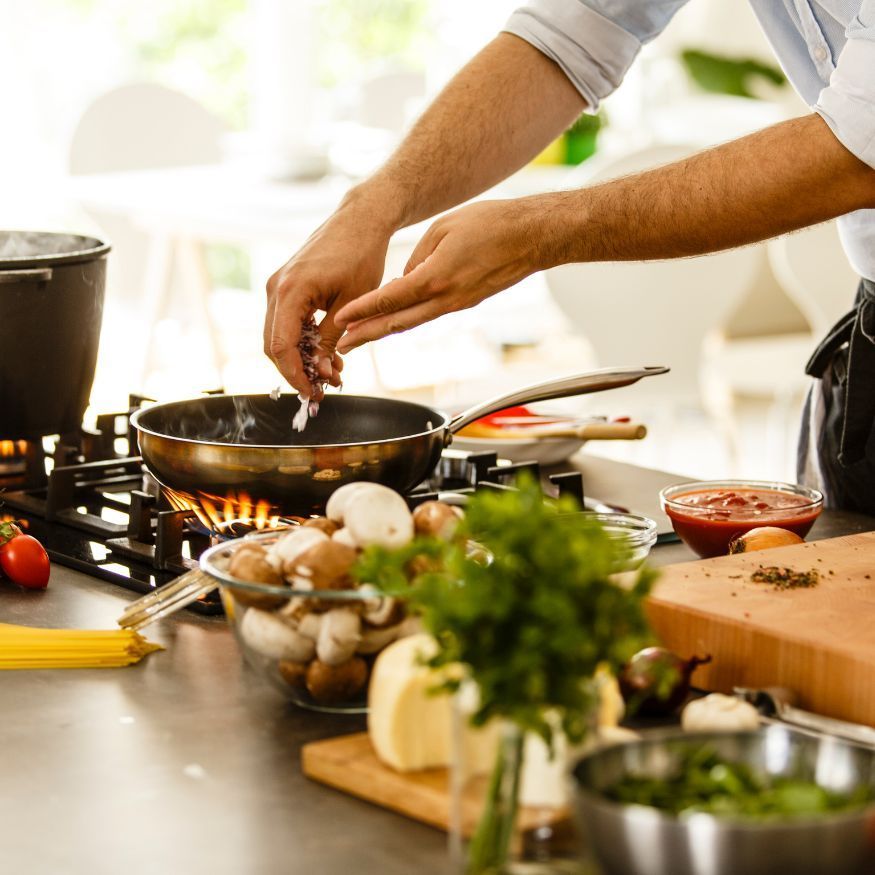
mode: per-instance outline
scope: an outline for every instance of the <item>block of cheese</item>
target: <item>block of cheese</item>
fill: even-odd
[[[386,765],[400,772],[407,772],[449,766],[452,759],[453,700],[451,694],[431,692],[446,678],[459,675],[458,666],[435,670],[421,664],[436,652],[436,641],[426,634],[416,634],[394,642],[379,654],[372,671],[368,696],[368,733],[377,757]],[[461,732],[466,773],[473,774],[489,769],[493,760],[496,733],[490,728],[475,730],[465,724]]]
[[[370,679],[368,698],[368,733],[378,758],[385,764],[398,771],[404,772],[448,765],[450,758],[452,719],[452,704],[450,695],[429,693],[440,681],[439,674],[421,663],[436,652],[436,642],[428,635],[418,634],[395,641],[382,651],[375,662]]]

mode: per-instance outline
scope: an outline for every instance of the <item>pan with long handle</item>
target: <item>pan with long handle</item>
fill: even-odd
[[[177,492],[221,498],[244,492],[253,500],[265,500],[282,513],[302,513],[323,508],[330,494],[343,483],[364,480],[379,482],[403,492],[424,480],[433,470],[443,448],[451,442],[454,433],[483,416],[511,406],[627,386],[645,377],[668,372],[668,367],[656,366],[603,369],[542,382],[485,401],[452,418],[427,406],[399,400],[353,395],[329,395],[322,400],[318,416],[310,420],[302,433],[294,432],[291,422],[298,405],[297,395],[286,395],[275,401],[267,395],[224,395],[160,404],[138,410],[132,417],[144,463],[162,485]]]

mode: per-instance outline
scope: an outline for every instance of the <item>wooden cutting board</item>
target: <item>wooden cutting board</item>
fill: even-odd
[[[442,768],[402,774],[386,767],[377,758],[366,732],[308,743],[302,747],[301,755],[303,772],[307,777],[445,831],[449,829],[450,803],[449,770]],[[471,835],[479,817],[488,778],[483,775],[467,783],[462,802],[462,831],[465,836]],[[567,812],[550,809],[523,807],[520,811],[518,825],[522,834],[546,825],[554,826],[567,819]]]
[[[684,656],[711,653],[713,662],[696,670],[694,684],[708,690],[730,692],[734,686],[762,687],[785,686],[798,694],[803,708],[835,717],[875,726],[875,532],[664,567],[648,603],[648,614],[655,631],[666,646]],[[753,583],[749,576],[758,567],[778,565],[801,571],[817,569],[821,583],[815,588],[779,591],[766,584]]]

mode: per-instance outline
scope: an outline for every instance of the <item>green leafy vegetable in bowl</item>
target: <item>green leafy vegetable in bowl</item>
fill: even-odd
[[[668,778],[629,775],[604,791],[606,797],[617,802],[650,806],[681,817],[697,813],[736,818],[767,819],[810,816],[851,811],[864,807],[874,799],[872,789],[861,784],[848,794],[831,791],[810,780],[780,776],[765,778],[748,764],[731,762],[723,758],[708,744],[683,753],[677,771]]]

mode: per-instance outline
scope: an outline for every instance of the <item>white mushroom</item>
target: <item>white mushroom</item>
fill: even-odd
[[[692,700],[684,709],[681,716],[682,728],[688,731],[732,731],[753,730],[759,728],[759,714],[751,704],[734,697],[718,693],[712,693],[702,698]]]
[[[273,659],[306,662],[314,657],[315,645],[313,640],[302,635],[276,615],[254,608],[248,608],[240,624],[240,634],[247,645],[262,655]]]
[[[363,620],[370,626],[380,628],[398,624],[404,618],[404,609],[402,603],[396,599],[388,596],[381,596],[374,599],[368,598],[364,603]]]
[[[331,540],[333,541],[355,549],[357,549],[357,545],[353,540],[348,529],[346,528],[341,528],[332,533]]]
[[[328,536],[322,531],[315,527],[302,527],[296,528],[273,543],[268,551],[268,559],[277,570],[281,570],[286,563],[293,562],[302,553],[319,542],[327,540]]]
[[[326,505],[326,515],[329,520],[342,524],[344,520],[347,503],[357,491],[372,489],[382,490],[388,488],[366,481],[357,481],[342,486],[333,492]]]
[[[297,629],[299,633],[315,641],[318,638],[323,618],[327,614],[313,613],[309,613],[300,618]]]
[[[316,643],[316,650],[319,660],[325,664],[331,666],[338,665],[353,656],[360,639],[360,618],[358,614],[348,608],[336,608],[323,615]]]
[[[404,499],[398,494],[383,487],[380,491],[362,490],[352,496],[345,507],[345,524],[353,541],[361,548],[374,544],[390,549],[398,549],[411,541],[414,534],[414,527],[412,515]]]
[[[372,654],[381,650],[398,638],[403,624],[399,623],[398,624],[383,628],[363,628],[356,652],[360,654]]]

